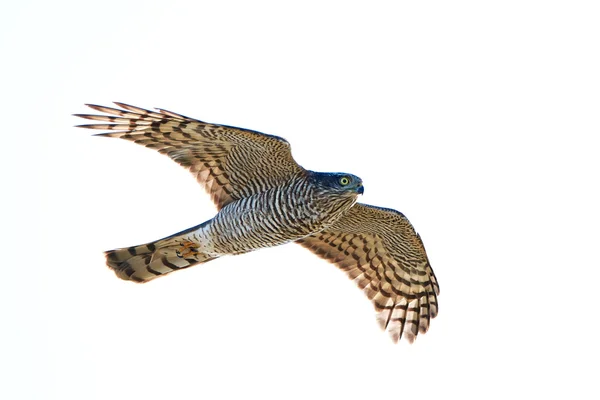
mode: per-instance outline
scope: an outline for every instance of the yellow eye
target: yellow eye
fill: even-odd
[[[345,177],[341,177],[339,181],[340,185],[345,186],[349,184],[350,183],[350,179],[349,178],[344,176]]]

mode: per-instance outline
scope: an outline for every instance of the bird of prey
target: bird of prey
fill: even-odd
[[[89,107],[106,115],[75,114],[79,117],[100,122],[80,127],[110,131],[98,135],[129,140],[164,154],[190,171],[210,195],[218,210],[215,217],[199,225],[153,242],[106,252],[107,265],[122,279],[137,282],[146,282],[161,276],[226,255],[240,254],[262,248],[295,242],[332,263],[345,272],[373,302],[379,324],[396,343],[403,335],[411,344],[419,334],[428,331],[431,319],[437,315],[439,287],[421,239],[405,216],[398,211],[357,203],[357,197],[364,191],[362,180],[353,174],[315,172],[302,168],[292,157],[289,143],[282,138],[246,129],[208,123],[162,109],[152,111],[121,103],[115,103],[120,109],[95,105]]]

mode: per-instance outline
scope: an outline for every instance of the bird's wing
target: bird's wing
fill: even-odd
[[[377,319],[383,329],[388,331],[393,341],[397,342],[403,335],[412,343],[419,333],[424,333],[428,330],[431,318],[437,316],[439,287],[420,237],[406,217],[398,211],[357,203],[342,217],[327,229],[296,241],[321,257],[333,263],[348,274],[373,302],[377,313]]]
[[[159,151],[189,170],[210,195],[213,201],[219,209],[233,201],[284,183],[293,176],[304,171],[292,157],[289,143],[282,138],[244,129],[207,123],[168,111],[160,109],[155,112],[121,103],[114,103],[122,109],[91,105],[87,105],[91,108],[110,115],[75,114],[79,117],[104,122],[79,127],[111,131],[98,135],[125,139]]]

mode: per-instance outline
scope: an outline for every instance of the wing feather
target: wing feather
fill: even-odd
[[[88,104],[90,108],[109,115],[76,114],[76,116],[90,120],[104,122],[79,126],[84,128],[110,131],[98,135],[125,139],[156,150],[166,155],[190,171],[210,195],[218,209],[233,201],[285,183],[297,175],[305,172],[292,157],[289,143],[281,138],[249,130],[222,125],[211,124],[161,109],[156,112],[122,103],[115,102],[122,109]]]
[[[375,307],[377,320],[382,328],[388,331],[393,341],[397,342],[403,335],[410,343],[414,341],[419,333],[427,332],[431,319],[437,315],[439,287],[421,239],[404,215],[396,211],[357,203],[339,220],[327,229],[297,241],[301,245],[334,264],[347,273],[372,301]]]

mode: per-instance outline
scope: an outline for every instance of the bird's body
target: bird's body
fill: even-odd
[[[83,118],[111,122],[107,124],[83,125],[88,128],[115,131],[102,135],[122,138],[156,149],[190,170],[210,194],[218,209],[215,217],[197,226],[151,243],[106,252],[107,263],[121,279],[146,282],[166,274],[227,255],[241,254],[258,249],[296,242],[335,264],[349,275],[374,303],[381,326],[389,331],[395,342],[404,333],[411,342],[419,332],[428,331],[430,319],[437,314],[437,295],[439,288],[420,239],[406,218],[396,211],[356,203],[358,195],[363,193],[362,180],[352,174],[312,172],[301,167],[292,159],[289,144],[281,138],[243,129],[206,123],[164,110],[157,113],[117,102],[124,110],[98,106],[89,107],[117,116],[77,115]]]
[[[318,191],[319,186],[310,183],[325,175],[307,171],[302,176],[285,184],[231,203],[220,210],[207,226],[207,230],[214,239],[215,252],[220,255],[231,254],[239,254],[261,248],[274,246],[294,241],[324,229],[332,224],[355,203],[358,194],[362,192],[362,183],[358,177],[352,178],[357,182],[356,186],[340,191],[324,186]],[[331,201],[331,194],[338,192],[335,201]],[[327,174],[327,177],[335,177],[339,174]]]
[[[197,226],[153,243],[149,252],[148,244],[109,251],[107,255],[109,266],[113,267],[121,278],[141,282],[145,282],[171,272],[226,255],[241,254],[262,248],[275,246],[298,240],[311,234],[321,231],[333,223],[354,204],[359,193],[363,193],[360,178],[352,177],[356,183],[351,189],[345,189],[331,201],[331,194],[337,192],[335,185],[337,175],[348,177],[348,174],[325,174],[306,171],[302,175],[289,182],[232,202],[227,204],[211,219]],[[314,183],[321,179],[321,186]]]

